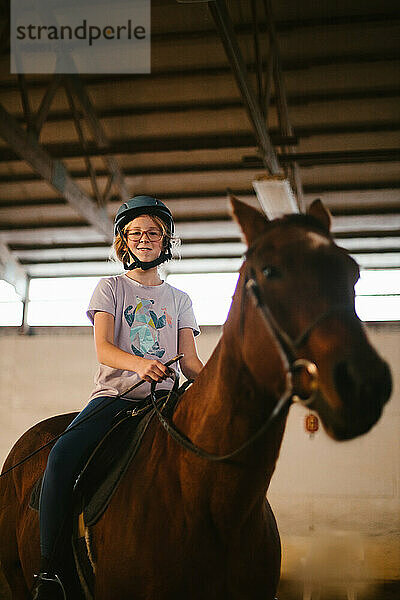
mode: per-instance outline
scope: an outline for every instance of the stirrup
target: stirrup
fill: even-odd
[[[62,594],[63,600],[67,600],[66,592],[62,583],[58,575],[56,574],[51,574],[47,572],[42,572],[34,575],[34,587],[33,600],[41,600],[41,592],[40,588],[42,587],[42,591],[44,592],[44,597],[49,598],[51,597],[49,593],[50,591],[50,586],[53,587],[53,583],[56,587],[56,593],[59,592],[58,596]],[[43,588],[47,588],[47,590]]]

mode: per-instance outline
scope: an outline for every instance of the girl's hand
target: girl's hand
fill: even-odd
[[[159,382],[165,380],[170,376],[170,372],[169,368],[159,361],[155,359],[148,359],[139,357],[135,357],[135,366],[133,370],[138,374],[141,379],[150,383],[153,381]]]

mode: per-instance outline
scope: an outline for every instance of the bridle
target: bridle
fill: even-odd
[[[244,322],[244,307],[246,294],[250,295],[257,309],[261,314],[263,322],[275,345],[281,360],[285,374],[285,388],[268,418],[256,432],[240,446],[228,454],[220,455],[209,453],[195,444],[175,426],[173,422],[165,418],[157,404],[155,396],[156,381],[151,385],[151,400],[156,414],[169,435],[185,448],[196,455],[211,461],[227,461],[239,454],[262,436],[276,419],[287,410],[292,402],[296,402],[308,407],[315,399],[319,391],[319,376],[318,369],[315,363],[305,358],[298,358],[298,350],[305,344],[314,328],[333,314],[342,312],[354,314],[354,308],[339,303],[321,313],[307,326],[303,332],[294,339],[281,327],[272,313],[265,298],[263,298],[254,269],[248,267],[244,274],[240,319],[241,329]],[[294,377],[302,371],[305,372],[310,381],[309,386],[310,393],[306,398],[294,389]],[[252,253],[259,240],[258,238],[246,253],[246,258]]]
[[[333,314],[338,313],[350,313],[354,315],[354,308],[341,304],[334,305],[317,315],[301,334],[294,339],[281,327],[272,313],[267,303],[263,298],[254,273],[252,272],[252,276],[245,279],[244,290],[250,293],[252,297],[256,307],[260,312],[265,326],[274,341],[281,359],[283,367],[286,372],[286,378],[290,380],[286,387],[291,387],[292,391],[292,400],[306,406],[310,405],[314,400],[319,388],[318,375],[318,369],[315,363],[305,358],[297,358],[298,351],[307,341],[314,328]],[[306,397],[296,394],[293,388],[293,379],[295,374],[303,368],[310,379],[310,386],[311,394]],[[243,314],[241,314],[241,323],[243,320]]]

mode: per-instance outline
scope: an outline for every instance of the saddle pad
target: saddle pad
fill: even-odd
[[[92,526],[97,522],[106,509],[121,479],[140,446],[141,441],[148,426],[154,415],[154,409],[152,409],[142,417],[127,416],[120,421],[108,432],[95,449],[81,473],[74,488],[74,497],[80,499],[74,508],[78,513],[83,512],[85,526]]]

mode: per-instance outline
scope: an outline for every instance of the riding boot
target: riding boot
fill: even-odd
[[[49,562],[42,557],[40,573],[34,575],[35,581],[33,591],[33,600],[67,600],[65,589],[58,575],[53,570],[49,568]]]

